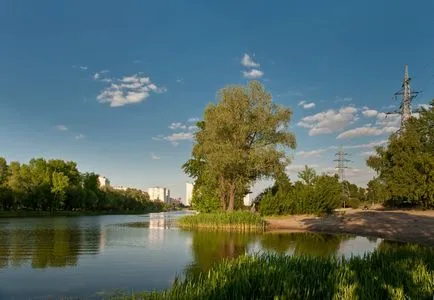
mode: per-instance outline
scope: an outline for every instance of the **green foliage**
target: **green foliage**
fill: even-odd
[[[27,164],[21,164],[17,162],[11,162],[8,167],[6,160],[0,156],[0,210],[8,211],[12,210],[53,211],[111,211],[115,212],[124,211],[133,211],[142,212],[161,211],[165,209],[164,203],[150,202],[148,194],[139,190],[131,189],[124,191],[115,190],[108,188],[103,189],[99,188],[98,175],[94,173],[80,173],[75,162],[65,161],[57,159],[47,161],[41,158],[33,159]]]
[[[375,156],[371,156],[367,161],[368,166],[374,169],[378,175],[378,179],[374,182],[370,184],[370,197],[380,196],[379,201],[383,201],[387,204],[399,205],[404,202],[408,202],[425,208],[434,207],[434,99],[432,105],[429,109],[422,109],[419,118],[411,117],[399,134],[395,134],[390,137],[388,145],[384,147],[377,147]]]
[[[368,182],[367,197],[366,195],[368,201],[374,204],[377,203],[383,204],[391,198],[390,193],[386,185],[382,180],[377,177],[373,179]]]
[[[287,179],[276,183],[274,187],[263,195],[259,203],[259,212],[263,215],[305,214],[325,214],[330,213],[341,205],[342,188],[336,176],[332,176],[322,175],[318,176],[313,169],[306,167],[304,171],[300,172],[299,177],[303,181],[297,181],[293,186]]]
[[[261,229],[265,228],[265,222],[259,215],[248,212],[242,211],[235,211],[237,212],[227,213],[223,212],[219,213],[201,213],[194,215],[185,216],[179,219],[178,222],[179,226],[186,228],[202,228],[225,229],[248,230],[254,230]]]
[[[220,264],[214,266],[208,273],[192,276],[188,276],[182,280],[176,280],[170,289],[159,292],[145,293],[134,296],[139,299],[300,299],[431,299],[434,288],[434,269],[433,250],[429,248],[422,248],[415,246],[405,246],[394,249],[380,250],[362,257],[353,257],[349,259],[341,259],[333,257],[322,258],[305,256],[288,256],[267,254],[252,256],[241,256],[234,260],[227,260]]]
[[[229,86],[222,89],[219,93],[220,98],[217,104],[210,104],[206,109],[204,115],[204,121],[197,123],[198,130],[195,136],[195,143],[192,153],[192,158],[183,165],[183,169],[187,174],[195,179],[195,185],[199,187],[194,192],[200,194],[195,197],[196,207],[205,207],[205,212],[215,208],[217,203],[216,198],[219,199],[219,208],[230,211],[242,206],[242,200],[248,189],[258,178],[276,176],[283,173],[290,160],[284,148],[295,148],[295,136],[286,129],[292,113],[289,109],[273,104],[271,96],[258,81],[252,81],[246,86]],[[210,192],[208,197],[204,191]],[[204,206],[198,202],[205,202]]]

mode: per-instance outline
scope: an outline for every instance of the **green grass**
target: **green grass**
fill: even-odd
[[[176,280],[170,289],[158,292],[146,292],[132,296],[127,296],[123,299],[237,299],[371,299],[432,299],[434,292],[434,249],[410,245],[397,248],[383,249],[362,257],[356,257],[346,260],[332,257],[324,258],[318,258],[303,256],[288,256],[272,255],[242,256],[232,261],[226,261],[213,267],[207,274],[203,274],[198,277],[188,277],[183,280]]]
[[[229,213],[200,213],[195,215],[191,215],[182,217],[178,220],[178,225],[183,228],[198,229],[196,228],[219,229],[225,229],[246,231],[255,230],[262,230],[266,227],[266,223],[259,215],[248,212],[242,211],[237,211]]]

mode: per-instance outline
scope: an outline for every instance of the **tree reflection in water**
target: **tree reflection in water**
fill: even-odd
[[[95,254],[99,253],[101,238],[100,228],[91,228],[83,229],[66,227],[64,228],[46,228],[22,229],[0,230],[0,268],[5,268],[9,265],[17,267],[30,262],[32,268],[64,267],[77,265],[79,256],[85,254]]]
[[[336,255],[342,242],[354,238],[353,236],[345,235],[338,235],[319,233],[265,233],[261,239],[261,245],[264,250],[280,253],[292,253],[295,255],[307,255],[324,257],[329,256]]]
[[[254,241],[257,236],[258,235],[250,233],[209,231],[198,230],[192,232],[192,251],[194,259],[194,262],[186,267],[185,274],[187,276],[198,276],[200,273],[208,271],[212,265],[220,262],[225,259],[233,259],[247,252],[249,244]]]

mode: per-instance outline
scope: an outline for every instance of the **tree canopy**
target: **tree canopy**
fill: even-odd
[[[295,148],[295,137],[287,128],[292,114],[291,110],[273,103],[271,94],[257,81],[251,81],[247,86],[237,85],[228,86],[220,90],[218,103],[210,105],[206,108],[203,121],[198,123],[198,130],[195,134],[195,142],[192,153],[192,158],[183,165],[184,171],[196,180],[193,199],[193,204],[196,208],[207,202],[207,209],[218,207],[225,210],[231,211],[242,202],[243,196],[249,191],[249,187],[259,178],[268,177],[276,177],[283,173],[290,160],[286,150]]]
[[[372,195],[376,193],[387,202],[396,205],[406,202],[423,207],[434,207],[434,99],[428,109],[422,108],[418,117],[413,117],[408,120],[403,128],[396,134],[390,136],[388,145],[376,148],[376,155],[370,157],[367,161],[367,165],[375,170],[378,176],[375,181],[368,183],[369,189],[368,194]]]

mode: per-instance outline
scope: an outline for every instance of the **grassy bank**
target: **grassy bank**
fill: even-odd
[[[184,216],[178,220],[179,227],[195,229],[199,228],[216,229],[244,230],[262,230],[266,227],[266,222],[258,215],[249,212],[238,211],[230,213],[202,213],[194,215]]]
[[[362,258],[356,257],[346,260],[330,258],[296,257],[274,255],[246,256],[214,266],[208,274],[175,282],[170,289],[160,292],[137,294],[132,299],[308,299],[432,299],[434,288],[434,250],[411,245],[398,248],[390,248],[375,252]]]
[[[64,216],[68,217],[85,216],[110,215],[136,214],[142,214],[156,212],[162,212],[157,210],[153,211],[152,210],[148,211],[52,211],[54,212],[46,211],[35,211],[20,210],[16,211],[0,211],[0,218],[10,218],[33,217],[47,217]]]

